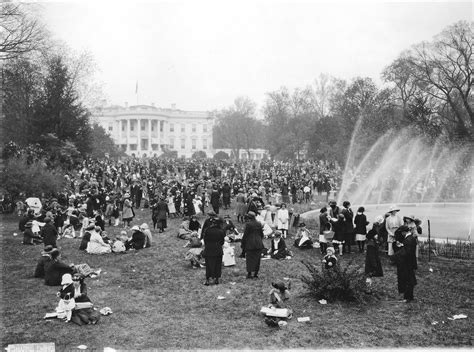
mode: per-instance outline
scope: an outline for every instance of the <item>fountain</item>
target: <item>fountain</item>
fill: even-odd
[[[357,156],[354,152],[359,146],[355,144],[361,139],[353,137],[358,133],[359,125],[358,123],[352,138],[340,188],[337,194],[337,203],[341,205],[344,200],[349,200],[354,211],[359,206],[365,206],[368,219],[372,222],[376,215],[383,215],[392,203],[402,207],[401,215],[414,215],[425,222],[430,219],[432,232],[433,237],[467,240],[472,231],[474,219],[473,190],[473,162],[472,149],[465,147],[454,148],[439,142],[432,144],[408,130],[400,132],[389,132],[381,136],[363,156]]]

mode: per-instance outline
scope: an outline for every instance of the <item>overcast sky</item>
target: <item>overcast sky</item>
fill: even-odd
[[[447,26],[461,20],[472,21],[473,11],[472,2],[406,2],[378,3],[374,2],[266,1],[149,1],[145,2],[123,1],[42,2],[41,11],[43,19],[54,38],[62,41],[75,50],[89,50],[94,57],[98,67],[97,79],[104,84],[104,91],[109,104],[136,104],[135,88],[138,80],[138,104],[152,104],[162,107],[169,107],[174,103],[182,110],[215,110],[231,105],[237,96],[248,96],[261,107],[265,99],[265,93],[286,86],[292,89],[309,85],[322,73],[349,80],[357,76],[368,76],[380,83],[380,72],[404,50],[423,40],[430,40]]]

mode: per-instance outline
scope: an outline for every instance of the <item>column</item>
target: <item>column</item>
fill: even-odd
[[[152,141],[151,137],[152,135],[151,131],[152,125],[152,119],[148,119],[148,149],[150,154],[152,154],[148,156],[152,156],[153,151],[152,148]]]
[[[124,120],[126,127],[126,151],[129,151],[130,149],[129,145],[130,135],[130,119],[126,119],[128,120]]]

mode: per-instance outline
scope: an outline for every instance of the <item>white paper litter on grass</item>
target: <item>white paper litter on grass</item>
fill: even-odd
[[[433,325],[437,325],[438,323],[438,321],[434,321],[430,324]]]
[[[467,317],[467,316],[463,314],[457,314],[459,315],[455,315],[452,317],[448,317],[449,320],[451,320],[466,319]]]
[[[79,349],[83,349],[81,350],[87,349],[87,346],[85,345],[80,345],[76,347]]]
[[[308,317],[298,317],[297,320],[299,322],[306,322],[310,321],[310,318]]]
[[[223,296],[218,296],[217,299],[222,300],[226,298]]]
[[[13,236],[17,236],[18,235],[15,231],[15,233],[13,233]]]
[[[231,285],[235,285],[237,283],[235,282],[230,282]]]
[[[433,269],[431,268],[428,269],[430,270],[428,271],[433,272]]]
[[[319,303],[324,305],[328,303],[327,302],[325,299],[322,299],[318,301]]]
[[[261,260],[266,260],[271,259],[271,257],[262,257]]]

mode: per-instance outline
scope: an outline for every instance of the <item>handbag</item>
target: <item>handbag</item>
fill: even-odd
[[[325,230],[327,231],[323,231],[323,234],[326,240],[332,240],[334,237],[334,231],[330,230]]]

